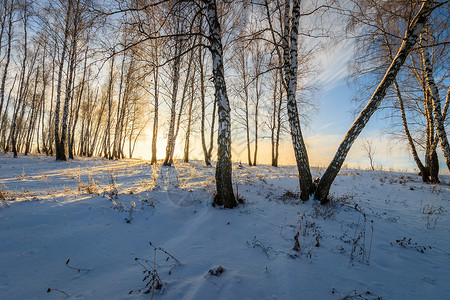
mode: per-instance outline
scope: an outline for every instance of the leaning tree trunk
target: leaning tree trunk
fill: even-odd
[[[226,208],[232,208],[238,205],[234,195],[232,185],[231,143],[231,125],[229,100],[227,94],[224,72],[223,57],[223,51],[221,39],[221,32],[216,4],[216,0],[205,0],[209,30],[210,49],[213,63],[213,75],[215,90],[215,96],[218,106],[219,123],[218,134],[218,161],[216,167],[216,195],[214,199],[214,204],[218,205],[222,205]]]
[[[439,91],[434,79],[433,72],[433,67],[431,61],[429,52],[424,34],[421,34],[421,51],[423,63],[424,66],[427,85],[432,99],[433,108],[433,112],[437,134],[439,139],[446,162],[448,168],[450,171],[450,146],[448,141],[446,132],[445,127],[445,120],[442,114],[440,100]]]
[[[284,57],[285,87],[287,94],[287,106],[290,129],[299,175],[300,190],[301,190],[300,198],[304,201],[308,200],[310,195],[313,191],[312,177],[310,171],[309,161],[305,144],[303,138],[301,130],[297,105],[296,99],[298,60],[298,32],[300,13],[300,0],[294,0],[292,12],[292,25],[289,38],[290,44],[288,48],[289,9],[288,0],[286,3],[284,20],[285,24],[285,29],[283,43]]]
[[[373,114],[378,108],[385,95],[387,90],[395,79],[397,74],[404,63],[410,51],[416,43],[432,12],[436,8],[433,6],[434,1],[430,0],[426,0],[408,28],[406,32],[405,37],[397,53],[383,78],[369,101],[365,107],[361,112],[348,131],[344,139],[341,143],[331,163],[320,180],[314,197],[323,204],[328,202],[328,196],[330,188],[342,165],[354,141],[359,135]]]

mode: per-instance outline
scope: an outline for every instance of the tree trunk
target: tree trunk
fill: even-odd
[[[153,124],[152,139],[151,150],[152,148],[151,164],[153,165],[157,164],[157,146],[158,124],[158,120],[159,98],[159,80],[158,82],[159,77],[158,58],[158,49],[156,45],[155,45],[153,49],[154,49],[154,58],[156,61],[155,68],[153,72],[154,80],[154,113]]]
[[[186,132],[185,144],[184,153],[184,157],[183,159],[185,163],[189,162],[190,142],[191,129],[192,117],[192,112],[194,100],[195,93],[194,89],[195,77],[195,68],[191,80],[191,95],[189,104],[188,115],[188,122]]]
[[[396,91],[397,97],[399,102],[399,106],[401,114],[402,123],[410,148],[413,157],[416,164],[419,169],[423,182],[429,182],[430,180],[429,176],[429,172],[422,163],[419,157],[415,146],[414,141],[410,133],[408,125],[405,111],[404,104],[400,89],[396,80],[393,81]]]
[[[214,198],[214,204],[230,208],[237,206],[237,202],[233,193],[232,180],[231,147],[231,125],[229,100],[227,94],[224,72],[223,57],[223,52],[221,38],[221,32],[216,4],[216,0],[205,0],[207,16],[209,27],[209,34],[210,48],[213,64],[213,75],[215,90],[215,97],[218,107],[219,122],[218,145],[218,161],[216,167],[216,194]]]
[[[206,132],[205,124],[206,114],[205,93],[204,74],[203,57],[204,59],[202,47],[198,47],[199,51],[198,55],[199,61],[200,83],[200,91],[201,113],[201,136],[202,148],[204,156],[204,159],[206,166],[211,166],[210,156],[208,154],[208,150],[206,144],[206,136],[205,138]],[[201,29],[201,25],[200,23],[200,27]]]
[[[105,142],[104,157],[110,159],[112,159],[111,150],[111,128],[112,106],[113,89],[114,79],[114,58],[113,56],[111,63],[111,67],[109,76],[109,80],[107,96],[108,108],[108,112],[107,127],[105,132],[106,136]]]
[[[171,166],[172,162],[171,161],[171,155],[174,149],[175,140],[174,139],[175,121],[176,115],[177,93],[178,93],[179,75],[181,60],[181,48],[182,48],[180,39],[177,35],[175,42],[175,57],[172,68],[172,84],[171,107],[170,120],[169,129],[166,148],[166,155],[163,164],[165,166]]]
[[[395,80],[396,76],[411,50],[416,43],[423,28],[428,20],[431,13],[434,9],[433,5],[434,1],[430,0],[426,0],[406,32],[405,37],[400,48],[397,53],[383,78],[369,101],[365,107],[361,112],[348,131],[344,139],[340,145],[331,163],[320,180],[314,197],[323,204],[327,202],[330,188],[342,165],[353,143],[365,126],[373,114],[378,108],[385,95],[388,88]]]
[[[188,82],[191,76],[190,73],[191,73],[191,69],[194,56],[194,52],[192,50],[189,59],[186,77],[184,84],[182,96],[177,119],[176,127],[173,139],[174,144],[171,150],[170,159],[169,161],[171,166],[173,163],[173,159],[175,147],[175,142],[177,138],[179,132],[182,114],[186,97],[187,90],[189,85],[188,86]],[[195,38],[194,40],[194,45],[195,43]]]
[[[62,140],[59,135],[60,127],[59,121],[60,115],[61,95],[61,91],[63,72],[64,62],[66,54],[67,48],[67,42],[69,37],[70,25],[70,18],[72,7],[72,0],[68,0],[68,4],[67,11],[65,19],[65,26],[64,33],[63,46],[59,64],[59,68],[57,82],[57,93],[56,97],[55,118],[54,130],[55,144],[56,160],[60,160],[65,161],[66,159],[65,152],[64,148],[61,148]]]
[[[290,129],[299,175],[300,190],[301,190],[300,198],[304,201],[308,200],[310,195],[313,191],[312,177],[310,172],[309,161],[301,130],[296,99],[297,84],[298,56],[298,32],[300,13],[300,0],[294,0],[293,3],[290,37],[288,33],[289,23],[289,6],[287,1],[286,3],[284,20],[285,24],[285,29],[283,45],[284,51],[284,57],[285,87],[287,94],[287,106]],[[290,48],[288,45],[288,38],[290,42]]]
[[[8,68],[10,63],[11,54],[12,34],[13,12],[14,1],[12,0],[10,4],[10,8],[8,20],[8,38],[7,51],[5,64],[1,81],[0,94],[0,120],[3,120],[2,114],[5,95],[5,90],[6,80],[8,72]],[[7,109],[5,109],[4,115],[6,115],[6,113]],[[6,7],[6,2],[5,4],[5,9]]]

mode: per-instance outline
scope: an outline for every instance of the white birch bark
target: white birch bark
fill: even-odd
[[[210,47],[213,63],[213,75],[215,90],[215,97],[217,102],[219,119],[218,136],[218,161],[216,167],[216,195],[214,201],[215,204],[222,205],[226,208],[233,208],[237,205],[232,186],[231,144],[231,129],[230,110],[225,81],[223,59],[223,52],[220,27],[215,0],[203,0],[206,5],[207,19],[209,26],[209,35]]]
[[[300,198],[304,201],[308,200],[310,195],[313,191],[312,178],[310,171],[309,161],[305,144],[303,138],[301,130],[297,105],[296,101],[298,61],[298,31],[300,15],[300,0],[293,0],[291,27],[289,24],[289,1],[286,1],[284,20],[284,38],[283,42],[284,58],[284,65],[285,87],[287,95],[287,106],[290,129],[299,175],[300,189],[301,191]],[[288,33],[290,27],[290,35]]]

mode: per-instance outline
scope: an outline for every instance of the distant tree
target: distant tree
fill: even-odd
[[[374,161],[375,148],[372,141],[367,139],[363,139],[362,143],[361,148],[365,153],[367,156],[367,157],[369,160],[371,170],[375,170]]]

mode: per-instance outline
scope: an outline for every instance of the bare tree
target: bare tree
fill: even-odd
[[[371,170],[375,170],[374,161],[375,148],[373,145],[373,144],[372,140],[367,139],[363,139],[361,147],[362,151],[363,150],[367,156],[367,157],[369,160]]]
[[[314,197],[324,203],[328,201],[328,195],[330,188],[342,165],[353,143],[365,126],[373,114],[377,109],[386,94],[386,91],[396,78],[396,76],[411,50],[416,43],[432,12],[437,7],[434,1],[425,0],[420,9],[407,28],[404,39],[392,62],[368,103],[356,119],[348,131],[344,139],[340,145],[332,161],[321,178]]]

